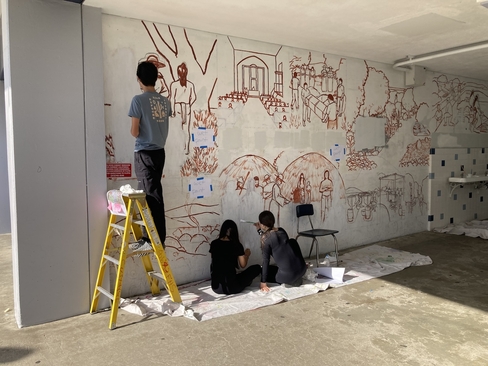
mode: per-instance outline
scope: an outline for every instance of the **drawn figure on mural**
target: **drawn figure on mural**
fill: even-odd
[[[282,194],[281,189],[281,185],[284,183],[282,174],[278,174],[272,187],[272,196],[270,201],[268,210],[273,211],[277,213],[277,222],[280,226],[280,210],[283,206],[290,202]]]
[[[331,179],[330,180],[330,175],[329,170],[324,170],[324,178],[321,182],[319,187],[319,191],[321,194],[321,218],[324,222],[326,218],[326,214],[331,207],[332,203],[332,199],[333,183]]]
[[[243,177],[241,176],[239,177],[238,178],[236,184],[236,190],[239,191],[239,195],[241,195],[242,191],[246,189],[244,186],[245,182]]]
[[[186,154],[189,154],[190,137],[191,137],[190,131],[191,127],[191,108],[197,98],[194,85],[191,81],[187,80],[188,70],[186,64],[184,62],[178,66],[177,71],[179,79],[170,84],[170,95],[171,105],[173,112],[173,118],[176,114],[176,105],[178,104],[180,108],[180,112],[182,120],[182,129],[184,124],[188,124],[188,139],[185,144]]]
[[[239,293],[252,283],[253,279],[261,274],[261,266],[258,264],[252,265],[237,274],[235,270],[245,268],[252,251],[248,248],[244,249],[243,245],[240,243],[237,225],[233,220],[225,220],[222,225],[218,239],[213,240],[210,245],[211,261],[210,269],[211,273],[211,286],[213,291],[218,294],[234,294]]]
[[[307,181],[306,186],[306,195],[305,202],[306,204],[310,204],[312,201],[312,191],[311,182],[309,181]]]
[[[299,181],[296,188],[294,189],[293,194],[293,202],[302,204],[305,203],[306,198],[306,190],[305,192],[306,187],[306,183],[305,178],[303,173],[300,173],[299,180]]]
[[[301,93],[302,103],[302,121],[304,126],[306,125],[306,121],[310,122],[311,109],[310,109],[309,105],[310,97],[312,96],[309,90],[308,84],[304,83]]]
[[[268,211],[264,211],[259,214],[259,222],[255,224],[260,237],[262,253],[262,267],[260,289],[264,292],[270,292],[266,282],[284,284],[294,287],[302,286],[302,278],[306,271],[307,267],[298,244],[296,240],[288,237],[288,235],[284,229],[280,227],[275,227],[275,218],[272,212]],[[275,264],[270,266],[270,258],[273,257]]]
[[[161,180],[165,161],[165,144],[169,129],[169,117],[172,113],[170,101],[165,97],[156,92],[155,87],[158,71],[155,65],[151,62],[144,61],[138,64],[136,75],[138,82],[143,93],[133,97],[128,114],[131,118],[131,135],[135,137],[134,169],[138,182],[138,189],[144,191],[147,196],[147,202],[153,217],[155,225],[161,241],[165,247],[166,230],[165,213]],[[144,229],[143,238],[130,249],[134,250],[145,250],[152,249],[146,230]]]
[[[260,193],[261,196],[263,196],[263,188],[260,184],[259,178],[258,176],[254,176],[253,181],[254,179],[254,183],[255,191]]]
[[[322,122],[327,123],[327,129],[337,129],[338,127],[337,114],[337,106],[334,100],[334,98],[332,94],[328,94],[327,99],[325,103],[326,107],[326,109],[324,113],[325,115]]]
[[[165,62],[160,61],[158,55],[151,53],[146,55],[146,60],[144,61],[148,61],[152,63],[157,67],[158,71],[158,76],[157,78],[158,82],[158,86],[155,86],[156,91],[160,94],[164,95],[166,97],[170,96],[169,95],[169,89],[167,86],[166,82],[162,73],[163,72],[159,71],[167,66],[163,63]]]
[[[329,94],[334,92],[334,86],[336,78],[336,73],[333,69],[332,67],[324,65],[322,71],[322,82],[321,89],[323,93],[325,93]]]
[[[290,81],[290,86],[292,90],[292,94],[291,109],[295,109],[293,108],[299,109],[299,93],[298,89],[299,89],[300,82],[297,75],[297,72],[293,72],[293,76],[291,82]]]
[[[469,119],[470,130],[477,133],[482,133],[486,132],[486,127],[483,123],[483,114],[480,107],[479,94],[472,91],[469,98]]]
[[[345,104],[346,100],[345,91],[342,78],[339,78],[338,83],[336,94],[337,96],[337,111],[338,117],[343,117],[345,110]]]
[[[263,183],[263,187],[262,185],[263,190],[263,194],[264,206],[265,209],[269,209],[270,204],[272,199],[274,182],[272,182],[269,174],[264,175]]]

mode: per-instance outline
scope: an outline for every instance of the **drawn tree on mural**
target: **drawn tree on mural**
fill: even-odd
[[[191,128],[215,128],[214,135],[217,135],[217,119],[210,107],[210,102],[217,80],[215,79],[208,97],[206,110],[192,110],[192,106],[196,100],[195,85],[188,79],[189,71],[188,60],[182,62],[179,57],[183,46],[188,47],[192,57],[192,62],[197,66],[192,68],[192,72],[198,69],[203,76],[207,74],[209,62],[214,52],[217,41],[216,38],[211,45],[204,61],[199,59],[194,45],[186,29],[183,29],[184,45],[179,45],[171,26],[167,27],[166,37],[156,24],[152,23],[152,28],[142,20],[141,22],[155,48],[156,52],[148,53],[146,59],[154,63],[158,68],[158,79],[160,83],[159,92],[168,95],[173,107],[173,113],[179,113],[182,120],[182,126],[187,125],[187,134],[184,146],[185,153],[189,155],[181,171],[182,176],[197,175],[203,173],[213,173],[217,166],[217,159],[216,148],[209,148],[203,152],[201,147],[194,147],[190,150]]]
[[[418,112],[426,103],[419,104],[415,101],[413,88],[395,88],[390,86],[390,81],[384,72],[368,65],[365,60],[366,71],[366,75],[360,88],[361,94],[357,102],[357,110],[354,118],[350,123],[346,123],[346,145],[348,152],[348,156],[346,162],[349,170],[370,170],[376,168],[377,164],[370,158],[380,154],[383,148],[377,147],[360,151],[355,151],[355,129],[356,119],[361,116],[366,117],[379,117],[386,118],[385,133],[387,143],[403,125],[403,122],[410,119],[414,119],[417,124],[417,131],[421,131],[425,135],[428,130],[419,125],[417,116]],[[417,154],[411,162],[403,161],[403,164],[410,164],[415,165],[421,162],[425,165],[424,159],[418,159]],[[428,152],[428,148],[419,154],[423,155]],[[419,148],[425,148],[424,144],[420,144]],[[408,155],[403,157],[407,159],[411,156]],[[412,129],[412,133],[416,132]]]

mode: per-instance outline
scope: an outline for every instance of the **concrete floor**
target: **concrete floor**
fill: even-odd
[[[112,331],[108,330],[109,313],[88,314],[43,325],[19,329],[16,324],[13,312],[10,235],[0,235],[0,308],[4,314],[0,326],[0,363],[11,365],[218,365],[404,365],[471,365],[488,365],[488,242],[482,239],[428,232],[424,232],[377,243],[385,246],[430,256],[433,261],[432,265],[415,267],[384,277],[327,291],[292,301],[232,316],[223,317],[199,323],[185,318],[157,317],[145,319],[121,311],[117,322],[118,328]]]

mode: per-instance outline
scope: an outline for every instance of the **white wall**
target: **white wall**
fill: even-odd
[[[12,217],[13,270],[15,313],[19,327],[43,323],[83,313],[89,309],[91,293],[90,284],[96,274],[92,271],[99,263],[90,264],[90,257],[101,251],[106,222],[103,147],[103,106],[100,99],[103,89],[100,73],[101,47],[98,41],[101,13],[88,11],[84,14],[83,23],[95,26],[95,36],[91,31],[83,35],[81,6],[64,1],[2,0],[2,21],[4,45],[7,134],[9,157],[9,176]],[[83,45],[90,56],[88,67],[84,70]]]
[[[5,104],[4,98],[0,98],[0,234],[11,233],[10,222],[10,211],[8,181],[7,153],[6,136]]]

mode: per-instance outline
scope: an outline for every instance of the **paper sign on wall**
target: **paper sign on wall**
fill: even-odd
[[[189,188],[189,190],[191,198],[205,198],[210,196],[212,192],[212,188],[211,179],[206,178],[202,177],[200,177],[190,181]]]
[[[192,142],[197,146],[201,148],[215,147],[214,146],[215,138],[213,129],[199,128],[198,129],[194,129],[192,133]]]
[[[345,147],[341,146],[338,144],[334,144],[334,145],[330,150],[330,155],[333,159],[335,161],[340,161],[345,155],[345,151],[346,151]]]

